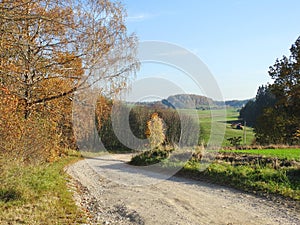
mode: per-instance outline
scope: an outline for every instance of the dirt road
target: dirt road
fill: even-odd
[[[240,192],[232,189],[212,184],[175,177],[166,180],[164,176],[142,170],[137,167],[133,167],[124,163],[128,158],[128,156],[120,155],[114,155],[82,160],[68,167],[67,172],[74,178],[71,183],[74,191],[74,196],[79,205],[87,210],[90,215],[90,224],[147,224],[151,225],[160,224],[166,225],[171,224],[180,224],[184,225],[191,224],[248,224],[300,224],[300,212],[283,204],[278,204],[269,200]]]

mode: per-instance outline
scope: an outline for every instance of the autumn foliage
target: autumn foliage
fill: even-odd
[[[111,96],[127,86],[139,65],[135,55],[136,47],[136,39],[134,35],[128,35],[124,21],[125,10],[120,3],[107,0],[17,0],[13,1],[3,0],[0,4],[0,148],[0,154],[30,162],[37,161],[51,161],[64,154],[64,148],[76,148],[76,141],[73,134],[72,109],[74,93],[92,88],[102,95]]]
[[[110,151],[131,150],[133,149],[142,150],[149,147],[157,147],[154,141],[152,146],[149,141],[156,138],[156,129],[158,129],[157,135],[158,134],[162,135],[157,140],[158,145],[163,142],[164,145],[173,147],[176,146],[193,146],[197,144],[200,138],[197,134],[199,126],[195,120],[189,115],[181,115],[174,109],[158,108],[138,105],[134,106],[124,104],[120,104],[114,114],[118,115],[116,120],[114,117],[115,127],[113,127],[111,114],[114,106],[114,102],[101,96],[98,102],[95,113],[97,118],[96,122],[99,135],[101,141],[106,150]],[[120,141],[120,138],[116,136],[116,129],[123,142]],[[135,141],[135,139],[144,140],[143,142]]]
[[[147,126],[146,135],[149,141],[151,149],[159,148],[161,146],[165,139],[165,130],[164,126],[163,121],[158,115],[157,113],[153,113],[151,116],[151,119],[147,122]]]
[[[52,161],[57,159],[63,152],[62,148],[60,148],[60,137],[57,124],[54,120],[44,117],[38,112],[33,113],[30,118],[24,119],[23,108],[24,107],[16,96],[10,94],[8,90],[2,87],[0,97],[0,144],[1,156],[6,156],[6,158],[17,159],[25,162],[36,163],[43,161]]]

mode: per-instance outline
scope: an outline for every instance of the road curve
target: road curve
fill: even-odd
[[[163,175],[143,170],[137,167],[130,166],[125,163],[128,159],[128,155],[112,155],[82,160],[74,164],[69,166],[66,170],[73,178],[70,185],[74,192],[74,197],[79,205],[89,212],[89,224],[158,224],[169,225],[180,224],[185,225],[189,224],[193,225],[210,224],[222,225],[227,224],[244,224],[248,225],[255,224],[300,224],[300,212],[283,204],[279,204],[275,202],[238,191],[230,188],[182,178],[172,177],[168,179]]]

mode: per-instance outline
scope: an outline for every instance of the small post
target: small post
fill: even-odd
[[[244,134],[244,145],[246,145],[246,121],[244,121],[244,130],[243,128]]]

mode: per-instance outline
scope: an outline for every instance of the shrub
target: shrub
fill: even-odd
[[[155,149],[151,150],[145,151],[133,157],[129,163],[129,164],[139,166],[145,166],[155,164],[160,162],[168,158],[170,154],[173,150],[168,150]]]
[[[164,131],[165,131],[164,125],[162,119],[160,118],[159,117],[157,113],[153,113],[150,120],[147,122],[147,126],[146,135],[149,140],[150,145],[151,149],[159,148],[164,141],[165,139],[165,135]]]
[[[230,142],[230,144],[236,148],[236,149],[241,145],[242,137],[240,136],[236,137],[234,137],[226,139]]]

